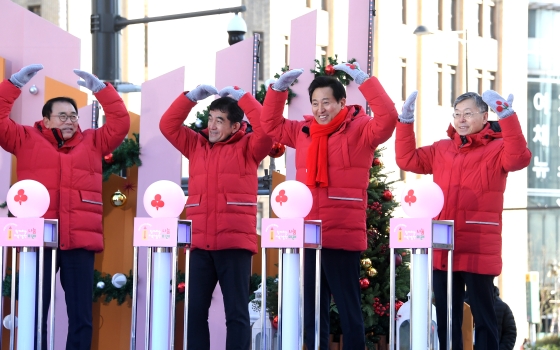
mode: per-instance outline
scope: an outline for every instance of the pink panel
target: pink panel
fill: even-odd
[[[303,120],[303,116],[311,114],[311,109],[307,89],[315,76],[310,71],[315,68],[315,62],[317,46],[317,10],[292,20],[291,24],[290,47],[290,68],[295,69],[301,68],[305,70],[302,75],[298,78],[298,82],[292,88],[294,92],[297,96],[291,100],[289,107],[289,120]],[[289,148],[286,153],[286,180],[295,180],[295,152]]]
[[[92,106],[91,104],[86,106],[79,109],[78,111],[79,117],[80,115],[79,121],[79,125],[81,130],[83,131],[91,128],[92,126]]]
[[[348,43],[347,56],[347,60],[354,58],[358,61],[362,70],[367,72],[368,52],[368,38],[369,34],[367,29],[369,26],[369,1],[363,0],[349,0]],[[347,104],[358,104],[365,107],[367,102],[361,93],[358,89],[358,85],[352,82],[347,88]]]
[[[230,85],[237,86],[250,93],[252,86],[253,49],[253,39],[251,36],[250,38],[217,52],[216,55],[216,80],[215,85],[218,90]]]
[[[26,65],[37,63],[43,64],[45,68],[36,75],[22,90],[22,94],[16,103],[12,112],[12,118],[25,125],[31,125],[41,118],[41,109],[44,103],[44,86],[45,76],[53,77],[59,81],[68,85],[75,86],[78,79],[71,70],[80,67],[80,40],[53,24],[9,0],[0,0],[0,32],[10,34],[4,35],[0,41],[0,55],[8,60],[6,75],[10,76]],[[34,84],[38,87],[39,92],[36,96],[29,93],[29,87]]]
[[[149,185],[158,180],[169,180],[181,184],[181,154],[164,138],[159,129],[159,122],[161,117],[177,96],[183,91],[185,71],[182,67],[142,84],[142,93],[140,127],[140,144],[142,152],[142,166],[138,168],[138,187],[139,199],[137,205],[137,217],[147,217],[141,198]],[[146,250],[141,248],[139,252],[138,267],[137,324],[136,331],[137,339],[136,350],[146,350],[144,344],[146,301],[146,271],[147,267]]]

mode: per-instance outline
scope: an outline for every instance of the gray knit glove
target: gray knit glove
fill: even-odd
[[[10,79],[9,79],[11,83],[19,88],[21,88],[30,81],[32,77],[36,75],[38,71],[42,70],[44,67],[40,64],[33,64],[22,68],[21,70],[13,74]]]
[[[218,94],[218,90],[214,87],[215,86],[202,84],[198,86],[194,89],[193,90],[186,93],[185,96],[191,100],[193,102],[197,102],[200,100],[206,99],[208,97]]]
[[[278,91],[286,91],[294,82],[304,71],[303,69],[294,69],[288,71],[281,75],[278,79],[272,86],[273,90]]]
[[[246,92],[237,86],[227,86],[218,92],[218,96],[219,95],[223,97],[229,96],[238,101]]]
[[[405,123],[409,124],[414,122],[414,118],[415,104],[418,93],[418,91],[413,91],[409,96],[404,103],[402,108],[402,112],[399,116],[399,120],[401,123]]]
[[[505,118],[515,113],[512,108],[512,104],[514,97],[511,93],[506,100],[500,95],[496,92],[492,90],[486,90],[482,95],[483,100],[498,116],[501,119]]]
[[[84,80],[79,80],[78,79],[77,84],[90,90],[94,93],[96,93],[106,87],[106,85],[94,75],[90,73],[81,70],[75,69],[72,71],[81,78]]]
[[[361,85],[365,80],[369,78],[369,77],[365,72],[361,71],[358,62],[353,62],[355,63],[344,63],[336,65],[333,68],[336,70],[340,70],[351,76],[354,81],[359,85]]]

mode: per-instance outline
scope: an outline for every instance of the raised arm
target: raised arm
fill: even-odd
[[[16,154],[25,136],[25,129],[22,125],[18,124],[9,118],[14,103],[21,93],[21,88],[27,83],[44,67],[39,64],[33,64],[25,67],[13,74],[9,80],[4,80],[0,85],[0,146],[9,153]]]
[[[92,91],[99,102],[102,106],[106,116],[106,123],[100,128],[95,131],[96,145],[101,148],[102,154],[108,154],[118,147],[126,136],[129,130],[130,124],[130,117],[127,109],[121,98],[112,85],[103,83],[95,76],[87,72],[75,69],[73,72],[83,80],[78,80],[78,85],[82,86]]]
[[[260,120],[263,107],[254,97],[236,86],[228,86],[220,91],[219,95],[223,97],[228,95],[238,101],[238,105],[244,112],[249,120],[253,130],[253,134],[250,139],[249,146],[254,160],[258,163],[268,155],[272,147],[272,139],[266,134],[262,128]]]
[[[180,94],[167,110],[162,117],[159,124],[160,130],[166,139],[188,159],[190,156],[190,152],[196,145],[197,133],[189,128],[183,125],[183,123],[193,107],[196,105],[197,101],[208,97],[217,93],[215,87],[208,85],[200,85],[189,92]]]
[[[374,149],[379,145],[387,141],[393,133],[397,120],[398,115],[393,102],[387,94],[382,86],[376,77],[369,77],[365,72],[361,71],[357,62],[352,63],[344,63],[334,66],[334,70],[340,70],[351,76],[355,83],[359,85],[360,90],[366,99],[374,115],[374,117],[366,126],[362,135],[364,142]]]
[[[502,168],[506,171],[515,171],[520,170],[526,167],[530,164],[531,157],[531,153],[527,146],[527,142],[522,132],[518,117],[512,108],[513,96],[511,93],[507,100],[492,90],[487,90],[482,95],[483,100],[495,111],[499,118],[499,123],[502,130],[502,135],[504,142],[504,148],[501,157]]]
[[[301,122],[287,119],[283,116],[284,107],[288,96],[288,87],[303,73],[303,69],[295,69],[285,73],[273,84],[268,88],[260,118],[262,128],[273,141],[278,142],[290,147],[295,148],[298,133],[301,132]]]
[[[396,157],[396,162],[400,169],[420,174],[430,174],[434,172],[432,167],[434,151],[432,146],[421,147],[417,149],[414,128],[414,115],[415,103],[417,95],[417,90],[408,97],[403,106],[403,112],[398,116],[399,121],[396,127],[396,137],[395,141]]]

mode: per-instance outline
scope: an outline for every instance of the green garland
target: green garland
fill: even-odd
[[[120,175],[122,170],[124,170],[135,165],[141,166],[142,162],[140,158],[140,154],[139,133],[133,133],[135,140],[128,138],[124,139],[120,146],[111,154],[106,156],[102,159],[103,181],[107,181],[111,174],[115,174]],[[107,162],[107,157],[111,157],[111,161]]]
[[[101,298],[104,297],[103,302],[108,303],[112,301],[113,299],[116,300],[118,305],[123,304],[126,300],[127,296],[132,299],[132,294],[133,280],[132,271],[129,271],[129,275],[125,275],[127,280],[125,285],[120,288],[115,287],[112,283],[112,275],[108,274],[103,274],[97,270],[94,270],[93,297],[93,301],[96,302]],[[98,287],[99,282],[103,282],[104,285],[103,288]]]
[[[343,71],[334,69],[334,66],[339,64],[337,55],[334,57],[326,57],[329,63],[327,66],[325,63],[325,58],[322,59],[322,65],[319,60],[315,59],[317,67],[311,71],[316,77],[323,76],[330,76],[336,78],[345,86],[349,85],[349,83],[354,80],[352,77]],[[347,62],[351,64],[357,61],[353,58]]]

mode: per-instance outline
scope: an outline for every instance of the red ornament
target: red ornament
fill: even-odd
[[[395,266],[400,266],[402,264],[402,260],[403,260],[401,255],[397,254],[395,254]]]
[[[336,70],[335,72],[334,66],[329,64],[329,65],[326,66],[324,70],[326,75],[327,75],[331,76],[335,74]]]
[[[178,288],[179,293],[184,293],[185,291],[185,284],[184,282],[180,282],[178,285],[177,290]]]
[[[104,158],[105,162],[108,164],[112,164],[113,162],[113,154],[111,153],[107,155]]]
[[[373,163],[374,166],[378,166],[382,164],[381,160],[378,158],[374,158]]]
[[[383,192],[383,196],[384,200],[388,201],[392,200],[393,196],[390,190],[386,190]]]
[[[271,151],[269,152],[269,156],[273,158],[278,158],[283,155],[285,151],[285,147],[283,144],[276,142],[275,142],[272,147]]]
[[[363,289],[367,289],[369,287],[370,283],[369,279],[367,278],[361,278],[359,282],[360,284],[360,288]]]
[[[273,320],[272,321],[272,326],[274,329],[278,329],[278,316],[274,316]]]
[[[403,255],[403,257],[407,255],[407,254],[404,250],[401,254],[402,257]]]

